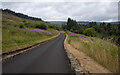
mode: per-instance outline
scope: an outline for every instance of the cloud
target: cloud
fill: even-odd
[[[70,17],[78,21],[116,21],[118,17],[117,18],[118,10],[118,3],[116,2],[3,2],[2,5],[3,3],[3,8],[7,8],[15,11],[18,12],[26,14],[30,16],[39,17],[43,19],[44,20],[67,20],[68,17]]]
[[[2,2],[119,2],[119,0],[0,0]]]

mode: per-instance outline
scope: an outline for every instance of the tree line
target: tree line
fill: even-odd
[[[112,42],[118,42],[116,43],[120,44],[120,30],[119,32],[120,28],[120,25],[115,23],[107,23],[103,22],[99,23],[95,22],[90,22],[90,23],[85,25],[83,24],[77,24],[76,20],[74,20],[70,18],[68,18],[67,23],[66,25],[62,25],[62,29],[66,31],[67,30],[68,30],[75,33],[79,34],[83,34],[87,36],[94,36],[99,37],[103,39],[112,39]]]

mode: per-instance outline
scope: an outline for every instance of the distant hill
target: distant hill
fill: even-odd
[[[11,10],[7,9],[0,9],[2,12],[2,23],[5,24],[19,24],[25,22],[45,22],[40,18],[32,17],[21,13],[17,13]]]
[[[49,22],[51,24],[60,25],[67,24],[67,22],[65,21],[46,21]],[[77,21],[77,24],[81,24],[85,25],[91,23],[88,21]],[[104,22],[107,23],[117,24],[119,22]],[[95,22],[98,24],[103,23],[101,22]]]
[[[60,25],[67,24],[67,22],[65,21],[47,21],[52,24],[56,24]],[[89,22],[87,21],[79,21],[76,23],[81,24],[89,24]]]
[[[46,21],[50,23],[50,24],[59,25],[67,24],[67,22],[65,21]]]
[[[88,21],[77,21],[78,24],[86,24],[84,25],[91,23]]]

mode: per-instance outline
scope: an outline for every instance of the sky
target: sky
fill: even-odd
[[[10,9],[16,12],[25,14],[33,17],[37,17],[41,18],[45,21],[67,21],[68,16],[69,17],[77,21],[102,21],[106,22],[117,21],[118,19],[118,2],[108,1],[109,2],[105,1],[107,2],[102,1],[96,2],[98,1],[86,2],[88,1],[84,2],[78,2],[80,1],[76,2],[75,1],[57,2],[53,2],[55,1],[51,2],[48,1],[44,2],[45,1],[41,2],[12,2],[8,1],[10,2],[5,1],[7,2],[2,2],[2,8],[5,9]]]

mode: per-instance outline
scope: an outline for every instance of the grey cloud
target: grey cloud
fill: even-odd
[[[113,21],[117,20],[118,8],[118,3],[116,2],[40,2],[36,3],[38,2],[28,3],[22,3],[18,2],[20,3],[10,2],[5,2],[7,3],[3,3],[3,8],[8,8],[17,12],[19,12],[32,16],[36,17],[40,17],[44,20],[67,20],[68,17],[70,17],[77,20],[78,21],[106,21],[112,19]]]

